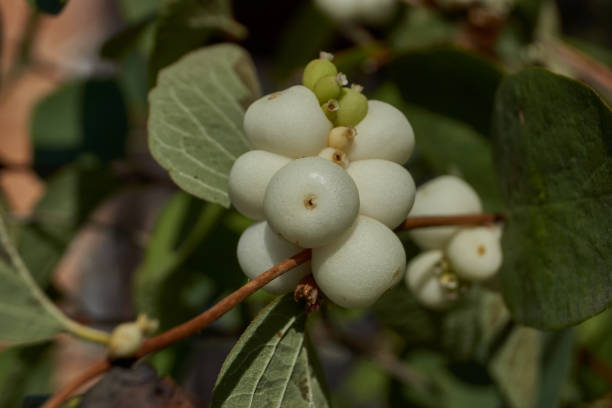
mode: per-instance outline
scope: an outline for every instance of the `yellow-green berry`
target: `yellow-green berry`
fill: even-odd
[[[331,99],[326,102],[320,105],[325,115],[329,121],[334,122],[335,122],[337,116],[337,112],[339,108],[339,104],[337,100],[335,99]]]
[[[321,58],[310,61],[307,65],[304,70],[302,81],[303,85],[307,87],[312,90],[314,90],[315,85],[321,78],[329,76],[334,76],[338,74],[337,69],[333,62],[326,58]]]
[[[337,75],[330,75],[322,78],[318,80],[314,86],[313,91],[317,97],[320,103],[326,102],[331,99],[336,99],[340,96],[341,88]]]
[[[338,102],[338,109],[336,113],[336,118],[334,122],[337,126],[355,126],[366,116],[368,109],[368,102],[366,97],[358,89],[350,88],[343,88],[341,96]]]

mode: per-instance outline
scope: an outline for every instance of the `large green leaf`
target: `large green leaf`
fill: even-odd
[[[229,0],[160,0],[159,8],[154,37],[154,43],[149,65],[149,71],[150,83],[155,84],[159,70],[169,65],[187,53],[201,46],[216,33],[223,33],[231,35],[237,38],[242,38],[246,33],[246,29],[233,19]]]
[[[230,407],[234,408],[247,407],[328,407],[329,403],[316,355],[305,332],[306,315],[303,305],[294,302],[292,293],[276,299],[259,314],[240,338],[223,365],[213,393],[212,407]]]
[[[385,77],[397,85],[405,101],[468,123],[482,134],[489,135],[491,127],[491,112],[496,89],[502,77],[500,70],[486,60],[471,53],[457,49],[446,47],[436,47],[429,49],[404,53],[389,63],[384,73]]]
[[[31,289],[19,275],[9,266],[5,262],[0,262],[0,345],[16,345],[28,343],[33,343],[48,339],[60,332],[63,328],[59,321],[44,308],[32,293]]]
[[[34,150],[35,166],[43,170],[54,169],[59,166],[70,162],[83,152],[91,153],[104,160],[110,160],[121,156],[124,150],[128,127],[125,104],[120,90],[116,82],[112,80],[90,79],[68,83],[44,98],[35,108],[32,118],[31,134]]]
[[[229,199],[227,191],[228,175],[234,160],[248,149],[248,144],[242,128],[244,109],[242,103],[246,103],[259,94],[259,90],[254,67],[247,53],[237,45],[223,44],[201,49],[186,56],[161,72],[157,86],[150,94],[149,143],[153,155],[160,164],[169,171],[172,178],[182,189],[203,199],[229,207]]]
[[[497,93],[495,108],[496,165],[509,212],[509,217],[503,237],[504,263],[501,272],[502,291],[507,304],[517,322],[540,328],[556,328],[574,324],[607,308],[612,301],[612,216],[612,112],[591,89],[575,81],[538,69],[531,69],[505,79]]]
[[[49,344],[40,344],[26,347],[6,349],[0,352],[0,384],[2,384],[2,393],[0,393],[0,408],[11,408],[24,406],[22,402],[25,396],[31,394],[44,394],[50,392],[52,388],[50,382],[53,362],[51,357]]]

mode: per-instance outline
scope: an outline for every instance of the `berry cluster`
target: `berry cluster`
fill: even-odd
[[[436,309],[444,308],[458,298],[470,282],[482,282],[494,276],[502,262],[502,252],[500,243],[501,227],[497,226],[475,227],[471,228],[452,226],[443,226],[410,231],[411,238],[424,252],[413,259],[408,266],[405,281],[408,286],[423,305]],[[482,212],[482,206],[479,196],[466,182],[454,176],[441,176],[426,183],[417,189],[414,205],[409,215],[413,216],[463,214]]]
[[[312,260],[274,280],[264,288],[278,294],[292,291],[304,276],[311,273],[322,292],[335,303],[345,307],[365,307],[371,305],[388,289],[402,279],[405,269],[406,257],[403,245],[393,231],[407,216],[415,199],[415,184],[410,174],[402,165],[409,159],[414,147],[414,133],[404,114],[387,103],[367,99],[356,84],[348,88],[346,77],[338,72],[329,55],[323,52],[321,57],[310,62],[304,69],[302,84],[263,97],[249,106],[244,119],[244,129],[253,149],[237,159],[230,173],[229,186],[230,199],[237,210],[249,218],[261,221],[248,228],[240,238],[237,251],[239,262],[246,276],[253,278],[275,264],[305,248],[312,248]]]

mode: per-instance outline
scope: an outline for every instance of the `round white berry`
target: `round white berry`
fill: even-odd
[[[357,0],[314,0],[319,9],[333,19],[341,22],[355,20],[359,14],[359,6]]]
[[[244,130],[253,148],[267,151],[294,158],[317,155],[327,144],[328,134],[332,127],[332,123],[327,118],[322,110],[315,94],[305,86],[297,85],[280,92],[275,93],[262,97],[249,106],[244,116]]]
[[[396,227],[405,220],[413,204],[415,196],[415,184],[409,172],[399,164],[386,160],[372,159],[352,162],[347,169],[348,174],[353,178],[359,192],[360,204],[360,214],[374,218],[392,229]]]
[[[449,290],[441,283],[441,278],[445,271],[445,267],[442,250],[430,250],[420,254],[411,260],[407,268],[405,279],[405,283],[418,300],[424,305],[433,309],[442,309],[456,299],[456,293]]]
[[[344,169],[332,162],[319,157],[296,159],[278,171],[271,179],[264,197],[264,214],[273,230],[289,241],[305,248],[313,248],[325,245],[340,237],[352,224],[357,216],[359,208],[359,195],[354,182]]]
[[[386,226],[372,218],[360,215],[351,229],[339,239],[324,247],[313,249],[312,254],[312,265],[313,277],[322,291],[330,300],[339,305],[347,308],[358,307],[367,307],[371,305],[387,290],[402,279],[406,262],[404,249],[398,237]]]
[[[450,240],[446,249],[446,256],[453,271],[460,277],[469,281],[483,281],[495,275],[502,263],[502,251],[496,227],[478,227],[462,229],[455,234]]]
[[[358,0],[358,12],[360,19],[369,24],[376,25],[384,24],[386,22],[393,16],[396,4],[396,0]]]
[[[265,191],[270,180],[277,171],[291,161],[289,158],[272,153],[260,150],[252,150],[240,156],[234,163],[231,170],[229,178],[229,195],[231,202],[238,211],[250,219],[260,220],[264,218],[263,203]]]
[[[259,222],[246,229],[242,234],[239,240],[237,248],[237,255],[238,261],[242,270],[246,276],[252,279],[256,277],[280,262],[300,252],[301,248],[285,240],[273,231],[269,226],[267,222]],[[294,290],[301,279],[305,276],[310,273],[310,261],[289,271],[278,277],[262,288],[272,294],[282,294],[290,292]]]
[[[443,215],[455,215],[482,212],[482,204],[477,194],[468,183],[455,176],[445,175],[436,178],[424,184],[417,189],[414,205],[409,213],[409,217]],[[456,226],[444,226],[415,229],[410,231],[410,235],[417,245],[424,249],[440,249],[444,247],[450,238],[460,227]]]
[[[353,141],[347,148],[347,152],[351,161],[367,159],[380,159],[389,160],[401,164],[407,162],[414,148],[414,135],[412,127],[403,113],[391,105],[380,101],[370,100],[368,104],[368,112],[364,119],[356,125],[356,135]]]

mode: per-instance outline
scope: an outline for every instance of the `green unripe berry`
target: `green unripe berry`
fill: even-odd
[[[318,80],[314,86],[313,91],[317,97],[319,101],[319,103],[323,103],[331,99],[337,99],[340,95],[342,89],[338,80],[337,75],[331,75],[322,78]]]
[[[336,66],[329,59],[325,58],[321,58],[310,61],[307,65],[304,70],[302,81],[303,85],[309,88],[309,89],[314,90],[315,85],[321,78],[329,76],[334,76],[338,74]]]
[[[368,109],[368,102],[366,97],[358,89],[348,88],[343,88],[340,99],[338,101],[338,109],[336,112],[336,119],[334,123],[338,126],[355,126],[366,116]]]
[[[331,99],[326,102],[322,104],[321,103],[321,108],[323,111],[328,120],[332,122],[335,122],[337,117],[337,112],[339,108],[339,104],[337,100],[335,99]]]

